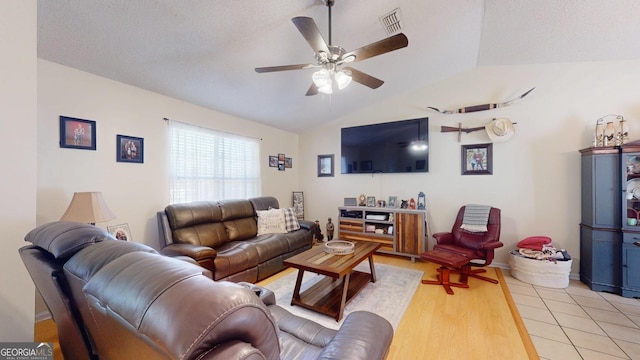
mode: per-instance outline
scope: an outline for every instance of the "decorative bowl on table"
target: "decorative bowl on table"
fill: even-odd
[[[330,254],[341,255],[345,255],[353,253],[355,247],[353,242],[346,241],[342,240],[332,240],[324,243],[324,251]]]

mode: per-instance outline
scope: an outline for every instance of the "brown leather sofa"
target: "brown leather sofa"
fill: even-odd
[[[57,325],[62,353],[68,359],[383,359],[387,354],[394,331],[389,322],[375,314],[367,312],[355,312],[347,316],[339,330],[327,329],[314,322],[294,316],[275,304],[273,292],[253,285],[211,280],[209,271],[192,263],[165,256],[142,244],[116,240],[102,230],[90,225],[68,222],[56,222],[39,226],[24,238],[34,244],[20,248],[20,254],[38,290],[42,295]]]
[[[278,200],[273,197],[257,197],[252,199],[234,200],[208,201],[174,204],[168,206],[157,214],[163,254],[170,256],[190,256],[202,266],[212,271],[214,280],[227,280],[235,282],[256,282],[266,278],[284,269],[283,261],[287,258],[310,248],[320,229],[316,223],[299,219],[300,229],[287,233],[257,235],[258,228],[256,211],[279,207]]]

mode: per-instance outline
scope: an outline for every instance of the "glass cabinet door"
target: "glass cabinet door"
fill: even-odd
[[[623,186],[623,193],[626,198],[622,200],[624,205],[623,214],[627,218],[623,218],[622,225],[623,229],[640,231],[640,153],[623,153],[622,157],[623,173],[623,178],[626,182]]]

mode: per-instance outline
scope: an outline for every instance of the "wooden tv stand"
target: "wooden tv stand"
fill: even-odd
[[[377,252],[386,253],[410,257],[413,263],[419,257],[421,253],[427,250],[427,234],[426,211],[422,210],[376,207],[354,206],[338,207],[339,216],[338,239],[373,242],[381,245]]]

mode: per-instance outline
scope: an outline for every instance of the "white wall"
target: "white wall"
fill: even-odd
[[[291,205],[291,191],[296,189],[298,181],[298,139],[297,135],[193,105],[47,61],[38,59],[38,149],[37,224],[60,220],[75,191],[102,191],[106,202],[117,218],[109,222],[96,224],[105,229],[107,225],[129,223],[133,240],[158,248],[156,212],[163,209],[169,202],[168,144],[165,117],[214,129],[263,139],[261,145],[262,194],[276,196],[283,205]],[[59,115],[97,121],[97,151],[59,148]],[[144,164],[116,162],[116,134],[126,135],[144,138]],[[293,168],[282,171],[268,167],[268,155],[276,155],[282,152],[293,159]]]
[[[536,235],[550,236],[558,247],[565,247],[574,258],[572,273],[577,276],[579,268],[580,178],[580,156],[578,150],[590,146],[596,119],[610,113],[622,114],[629,121],[631,140],[640,139],[640,104],[637,97],[640,92],[640,61],[513,66],[481,67],[433,85],[411,94],[402,94],[391,100],[335,120],[323,128],[300,136],[300,156],[305,166],[301,169],[300,181],[310,218],[319,219],[324,226],[328,217],[335,218],[344,197],[355,197],[361,194],[385,199],[394,194],[401,199],[416,198],[420,190],[426,193],[431,233],[450,230],[456,213],[460,206],[469,203],[488,204],[502,209],[502,242],[506,245],[498,250],[496,262],[506,264],[508,251],[516,248],[517,242],[526,237]],[[335,154],[339,165],[341,127],[429,116],[430,165],[427,174],[357,174],[341,175],[337,166],[335,178],[318,178],[316,170],[317,154]],[[516,135],[507,142],[493,144],[493,175],[461,175],[461,145],[490,143],[485,131],[462,134],[462,141],[457,143],[457,133],[440,133],[440,126],[457,126],[460,121],[465,128],[483,126],[494,117],[507,117],[516,123]],[[427,110],[426,106],[449,109],[490,102],[499,102],[518,96],[535,85],[535,90],[521,101],[511,106],[483,112],[446,115]]]
[[[33,341],[34,307],[34,286],[18,254],[18,249],[26,244],[23,239],[25,234],[34,227],[36,211],[36,126],[37,122],[36,61],[36,0],[26,1],[0,1],[0,47],[4,56],[0,56],[0,132],[2,136],[0,143],[0,168],[3,172],[0,176],[0,263],[2,267],[0,277],[0,341]]]

